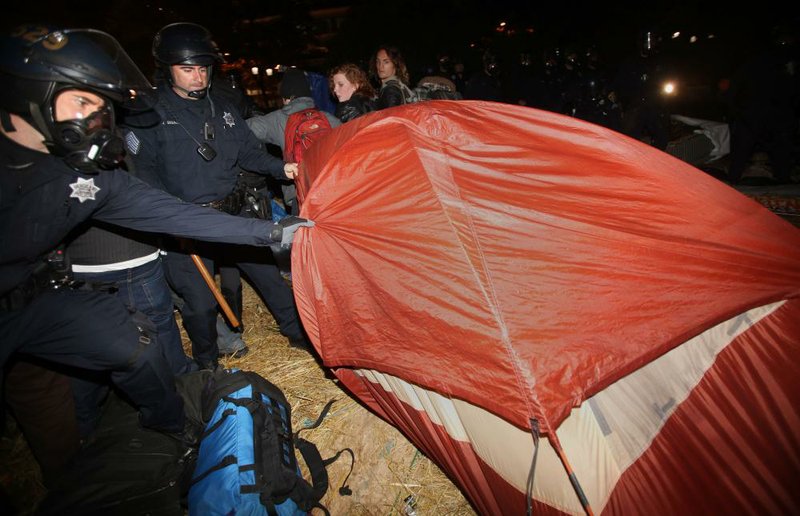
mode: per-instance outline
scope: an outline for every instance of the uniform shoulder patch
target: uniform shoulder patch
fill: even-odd
[[[140,149],[141,145],[140,141],[133,131],[129,131],[125,137],[126,147],[128,151],[132,154],[136,155]]]

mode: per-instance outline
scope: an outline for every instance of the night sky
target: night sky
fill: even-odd
[[[338,36],[327,44],[329,52],[319,71],[344,61],[366,62],[378,44],[392,43],[404,50],[413,76],[417,75],[441,53],[447,53],[464,61],[469,66],[478,66],[480,53],[488,47],[508,61],[527,51],[537,60],[546,48],[575,48],[582,50],[591,44],[610,65],[637,50],[637,35],[646,28],[668,34],[680,30],[684,37],[696,33],[701,42],[691,49],[698,57],[719,70],[719,75],[727,74],[767,42],[771,27],[780,22],[790,23],[797,31],[800,9],[796,2],[779,8],[777,1],[769,0],[743,5],[719,1],[589,2],[554,0],[543,2],[515,0],[398,0],[384,1],[220,0],[212,2],[187,2],[183,0],[119,0],[108,2],[73,0],[67,3],[46,0],[42,2],[15,2],[14,7],[6,8],[2,25],[9,26],[24,21],[42,20],[69,26],[89,26],[107,31],[116,37],[145,72],[152,68],[150,49],[153,34],[162,26],[175,21],[192,21],[209,27],[223,50],[231,52],[233,56],[292,64],[299,58],[296,47],[309,41],[302,31],[314,24],[308,15],[308,9],[350,5],[351,11]],[[286,22],[272,28],[259,48],[260,55],[245,55],[248,35],[231,31],[237,19],[256,17],[282,13]],[[506,21],[510,30],[502,34],[495,29],[501,21]],[[715,41],[707,39],[713,33]]]

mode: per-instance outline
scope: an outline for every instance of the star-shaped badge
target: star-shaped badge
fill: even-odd
[[[96,200],[95,194],[100,191],[99,187],[95,186],[93,178],[88,179],[78,178],[76,182],[69,185],[72,190],[69,198],[77,198],[82,203],[88,200]]]
[[[223,119],[226,124],[230,127],[231,127],[235,126],[235,122],[234,118],[231,113],[227,112],[224,112]]]

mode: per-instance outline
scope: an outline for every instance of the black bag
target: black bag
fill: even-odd
[[[327,466],[338,458],[341,452],[331,459],[323,460],[316,446],[291,432],[291,407],[280,389],[256,373],[250,371],[216,371],[208,383],[204,394],[203,411],[206,429],[201,438],[197,462],[188,497],[189,515],[222,514],[273,514],[286,515],[305,514],[313,508],[319,508],[328,514],[320,502],[328,487]],[[311,473],[311,484],[301,476],[295,455],[295,447],[300,451]],[[332,404],[331,400],[311,429],[320,423]],[[344,484],[339,493],[349,495],[349,489]]]
[[[138,411],[112,393],[109,398],[97,429],[88,443],[81,449],[72,463],[39,505],[37,514],[59,516],[71,514],[90,515],[125,515],[180,516],[184,514],[181,504],[182,494],[187,491],[194,451],[177,440],[159,432],[142,428],[139,422]]]

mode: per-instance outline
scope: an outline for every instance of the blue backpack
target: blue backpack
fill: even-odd
[[[316,507],[328,514],[327,509],[319,503],[328,488],[327,466],[338,458],[341,452],[332,458],[323,461],[316,446],[291,432],[291,407],[280,389],[256,373],[235,370],[215,371],[203,391],[203,420],[207,422],[202,436],[188,498],[189,515],[262,515],[297,516],[304,515]],[[300,451],[311,473],[312,483],[307,482],[301,475],[295,455],[295,447]],[[312,428],[318,426],[332,405],[332,400],[327,405]],[[350,494],[349,489],[343,484],[339,494]]]

